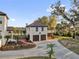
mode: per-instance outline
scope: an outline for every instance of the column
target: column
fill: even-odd
[[[47,37],[48,37],[46,32],[46,39],[47,41]]]
[[[29,38],[32,42],[33,40],[33,35],[31,33]]]
[[[13,39],[13,31],[11,31],[11,39]]]
[[[39,41],[41,41],[41,32],[39,32]]]

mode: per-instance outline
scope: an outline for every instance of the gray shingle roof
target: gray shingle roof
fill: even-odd
[[[28,27],[47,27],[47,25],[42,24],[39,22],[33,22],[32,24],[25,26]]]

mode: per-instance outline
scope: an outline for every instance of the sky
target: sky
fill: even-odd
[[[0,0],[0,11],[1,11],[7,14],[9,18],[8,23],[9,26],[12,26],[19,27],[17,26],[21,27],[25,27],[26,23],[30,24],[31,23],[35,20],[37,20],[38,17],[46,16],[50,16],[50,12],[49,12],[46,10],[50,7],[48,6],[56,2],[58,0]],[[67,9],[71,8],[70,7],[70,0],[61,0],[62,4],[66,5]]]

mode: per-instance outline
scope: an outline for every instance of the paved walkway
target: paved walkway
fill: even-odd
[[[0,59],[13,59],[25,57],[34,56],[47,56],[47,52],[45,51],[47,51],[46,46],[48,43],[52,43],[56,44],[55,49],[54,47],[55,54],[57,59],[79,59],[79,55],[78,55],[74,53],[62,46],[59,42],[55,40],[56,41],[48,41],[38,42],[34,42],[38,45],[37,46],[36,48],[21,50],[11,51],[7,51],[3,52],[5,51],[0,51]]]

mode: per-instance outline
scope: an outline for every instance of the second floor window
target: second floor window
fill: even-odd
[[[36,31],[38,31],[38,27],[36,27]]]
[[[42,26],[42,31],[44,31],[44,28]]]

